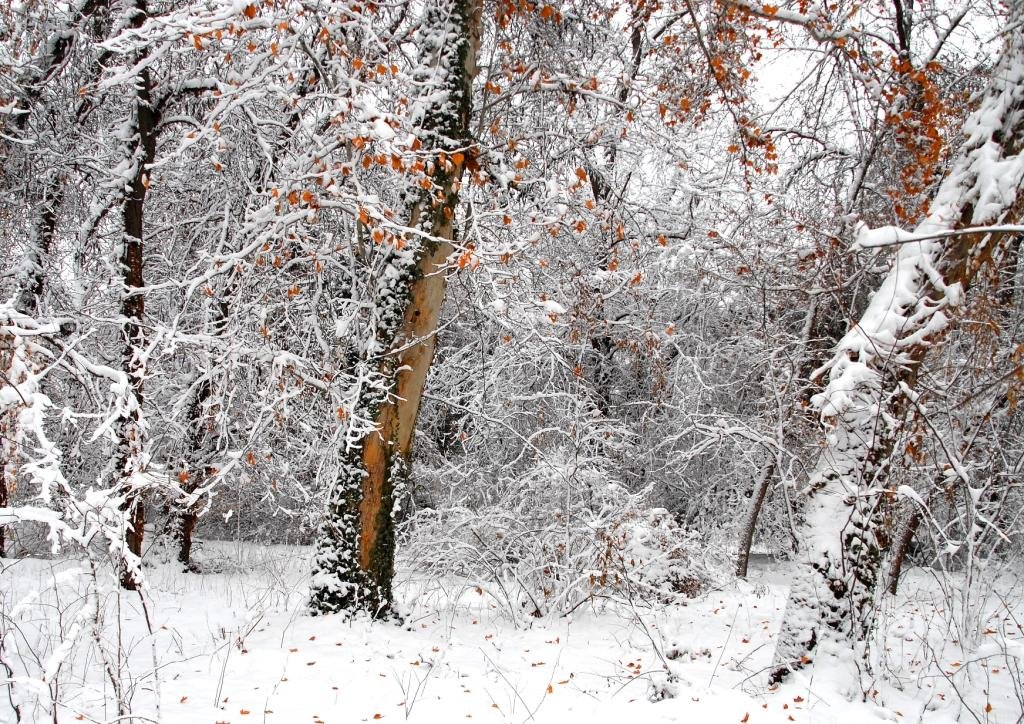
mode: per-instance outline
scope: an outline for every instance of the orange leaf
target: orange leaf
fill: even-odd
[[[741,724],[746,724],[744,723],[748,722],[750,717],[749,712],[747,712],[741,720]]]
[[[582,168],[577,168],[575,173],[578,178],[582,181],[587,181],[587,175],[586,171]]]
[[[245,709],[241,709],[240,711],[240,715],[247,715],[251,713],[250,710]]]
[[[249,5],[244,8],[243,13],[245,17],[251,20],[257,15],[258,9],[255,5]]]
[[[365,225],[369,223],[369,217],[368,213],[365,208],[360,207],[359,209],[358,216],[359,222]]]

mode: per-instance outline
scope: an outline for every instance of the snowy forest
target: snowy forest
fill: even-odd
[[[376,0],[5,0],[0,18],[0,724],[28,722],[616,722],[1024,722],[1024,419],[1017,416],[1024,366],[1024,0]]]

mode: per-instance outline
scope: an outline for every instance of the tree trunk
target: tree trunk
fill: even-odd
[[[214,472],[208,463],[209,452],[204,443],[206,437],[204,408],[212,393],[212,384],[210,379],[206,379],[200,386],[191,404],[187,420],[188,430],[185,457],[177,479],[184,494],[190,495],[204,486]],[[198,520],[199,508],[195,502],[186,499],[169,501],[167,527],[170,544],[176,551],[176,560],[187,568],[192,569],[192,537]]]
[[[445,266],[452,251],[453,223],[459,199],[458,186],[468,153],[473,79],[480,35],[481,9],[477,0],[437,0],[426,9],[420,39],[429,66],[421,69],[425,80],[438,77],[437,68],[445,69],[443,92],[430,94],[421,129],[424,150],[434,153],[432,189],[411,191],[409,226],[427,233],[429,240],[410,238],[406,240],[416,250],[414,255],[391,251],[388,264],[395,270],[394,279],[379,279],[378,318],[383,321],[377,335],[389,351],[376,363],[386,382],[389,394],[370,393],[357,402],[356,415],[376,421],[376,430],[342,454],[342,471],[330,490],[326,514],[317,534],[310,608],[319,613],[366,611],[375,617],[390,615],[395,546],[394,507],[409,470],[414,431],[425,382],[433,357],[438,320],[446,289]],[[439,37],[455,38],[438,45]]]
[[[144,295],[139,291],[143,286],[143,256],[144,204],[149,183],[148,166],[154,162],[156,147],[156,120],[151,100],[151,79],[149,69],[143,67],[136,79],[136,97],[133,148],[134,174],[122,206],[123,236],[121,263],[124,287],[121,307],[123,343],[122,369],[127,376],[129,385],[126,409],[118,426],[118,442],[113,456],[115,481],[123,500],[122,505],[126,515],[125,547],[131,564],[125,563],[122,575],[122,587],[134,591],[139,584],[133,568],[141,557],[144,532],[145,508],[141,493],[145,462],[144,455],[145,431],[142,419],[144,364],[141,356],[145,343],[145,331],[142,325],[145,309]],[[131,20],[132,27],[140,28],[146,17],[145,0],[136,0]]]
[[[773,477],[776,465],[776,460],[773,456],[763,467],[754,488],[749,508],[742,528],[738,549],[736,575],[740,578],[746,578],[748,574],[749,557],[757,521]]]
[[[10,506],[10,498],[16,488],[17,474],[17,437],[18,405],[13,405],[0,414],[0,455],[2,455],[2,469],[0,469],[0,509]],[[13,334],[1,334],[0,339],[0,362],[4,376],[4,384],[15,385],[19,382],[12,378],[16,340]],[[0,524],[0,557],[4,556],[5,552],[7,527]]]
[[[794,669],[809,664],[823,640],[832,640],[826,654],[854,647],[862,657],[867,655],[867,638],[874,621],[874,602],[882,552],[877,530],[879,510],[898,433],[927,351],[937,342],[948,323],[946,313],[953,311],[976,276],[1011,238],[1009,234],[973,232],[943,240],[933,239],[900,245],[892,269],[859,322],[843,338],[830,364],[830,383],[816,401],[831,424],[823,453],[809,480],[804,529],[805,561],[793,584],[770,679],[778,682]],[[983,225],[1020,223],[1024,194],[1018,192],[1024,171],[1024,37],[1013,32],[979,108],[964,123],[968,138],[936,193],[928,216],[915,230],[923,235]],[[1020,0],[1014,4],[1014,15],[1021,16]],[[1001,189],[1012,189],[1015,196],[1007,196]]]
[[[890,595],[896,595],[898,588],[898,584],[902,569],[902,566],[921,521],[921,513],[915,504],[914,509],[910,511],[901,526],[898,538],[892,553],[889,568],[887,589]]]

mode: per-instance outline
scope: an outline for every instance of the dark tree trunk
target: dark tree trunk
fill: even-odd
[[[131,400],[128,411],[119,424],[117,446],[114,456],[114,474],[121,492],[128,525],[125,534],[125,548],[136,560],[141,558],[144,532],[145,510],[139,478],[143,471],[144,431],[141,422],[144,371],[141,356],[145,343],[144,317],[145,299],[142,293],[144,261],[144,206],[149,183],[148,168],[155,158],[156,146],[156,119],[151,98],[151,79],[149,69],[144,67],[136,78],[135,132],[132,150],[135,172],[123,204],[123,240],[121,262],[124,288],[121,305],[123,350],[122,369],[128,377]],[[131,25],[140,28],[146,16],[145,0],[136,0]],[[138,587],[138,580],[127,565],[122,574],[122,586],[130,591]]]
[[[892,553],[889,570],[888,591],[892,596],[897,593],[899,580],[904,562],[921,521],[921,511],[915,507],[904,520],[900,529],[898,538]]]

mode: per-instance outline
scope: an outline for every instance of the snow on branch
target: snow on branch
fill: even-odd
[[[965,141],[963,150],[942,182],[931,205],[931,211],[912,233],[891,226],[871,231],[860,228],[855,242],[863,248],[895,244],[899,246],[890,272],[872,298],[863,315],[838,344],[833,359],[813,373],[816,378],[828,370],[830,379],[824,391],[811,400],[825,417],[838,417],[851,408],[854,389],[880,387],[885,367],[895,369],[911,362],[910,350],[926,344],[949,324],[944,310],[959,305],[971,272],[958,271],[956,254],[977,258],[1004,233],[1016,233],[1022,228],[1008,222],[1024,175],[1024,155],[1019,148],[1024,122],[1024,39],[1016,33],[993,75],[993,81],[977,107],[964,124]],[[963,234],[983,234],[968,250],[947,248],[942,239]]]

